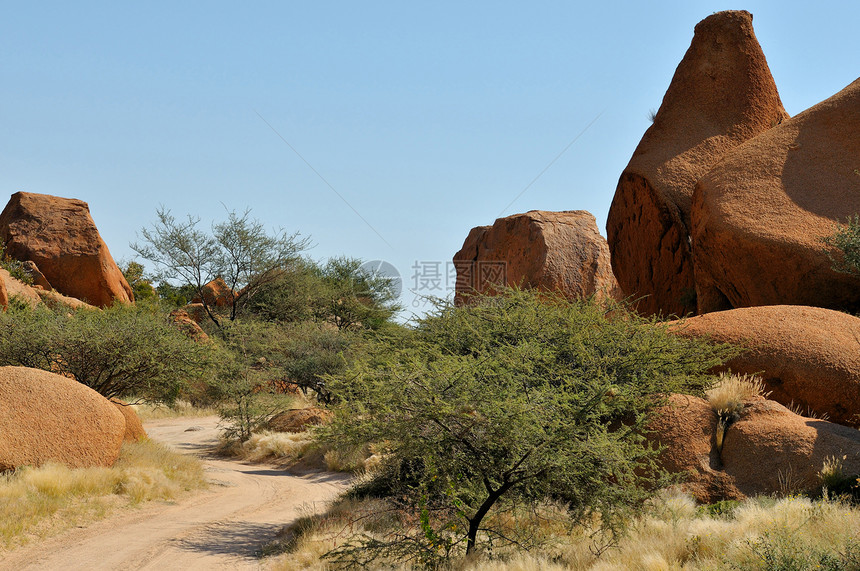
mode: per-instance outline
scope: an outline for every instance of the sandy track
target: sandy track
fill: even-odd
[[[152,439],[171,445],[180,452],[201,456],[211,489],[173,503],[153,502],[139,509],[127,510],[84,528],[74,529],[53,538],[13,551],[0,561],[0,569],[102,570],[119,569],[151,570],[260,569],[258,556],[261,547],[272,539],[280,528],[301,515],[322,511],[326,503],[346,487],[348,476],[326,472],[295,474],[265,465],[253,465],[213,457],[209,452],[217,441],[217,417],[157,420],[146,424],[146,430]]]

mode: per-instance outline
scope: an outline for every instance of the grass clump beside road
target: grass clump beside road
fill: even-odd
[[[51,535],[67,528],[100,518],[116,508],[151,500],[170,500],[190,490],[206,487],[202,466],[197,459],[173,452],[164,446],[149,440],[124,444],[119,458],[113,467],[71,468],[58,464],[50,463],[37,468],[25,467],[0,476],[0,550],[7,550],[32,540]]]

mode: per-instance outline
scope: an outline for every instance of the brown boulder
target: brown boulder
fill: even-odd
[[[4,311],[8,308],[9,300],[8,294],[6,286],[4,274],[0,273],[0,308]]]
[[[122,414],[125,420],[125,424],[124,441],[134,442],[148,438],[141,421],[138,415],[133,407],[127,403],[117,398],[111,398],[110,401]]]
[[[13,298],[24,304],[34,307],[41,303],[41,299],[39,291],[20,281],[12,277],[7,270],[0,268],[0,277],[5,285],[7,300]]]
[[[860,430],[797,415],[776,402],[759,398],[746,406],[738,421],[727,428],[722,450],[722,459],[725,469],[733,478],[738,489],[747,496],[777,492],[794,493],[815,489],[818,484],[818,474],[826,458],[845,458],[842,469],[846,475],[860,474]]]
[[[834,233],[836,224],[860,211],[860,82],[860,78],[837,94],[728,153],[698,184],[693,203],[693,227],[694,260],[699,312],[763,305],[788,304],[855,310],[860,309],[860,280],[833,271],[821,239]]]
[[[226,283],[220,276],[203,286],[203,296],[197,295],[192,299],[192,304],[202,304],[204,299],[209,307],[226,308],[231,307],[236,296],[236,294]]]
[[[37,466],[49,461],[59,462],[70,467],[111,466],[119,455],[126,424],[122,414],[106,399],[91,389],[71,379],[45,371],[20,367],[0,367],[0,464],[0,471],[27,465]]]
[[[683,475],[683,487],[699,501],[710,503],[723,499],[742,499],[743,495],[737,488],[732,478],[721,470],[721,460],[716,448],[715,436],[718,418],[708,401],[694,396],[674,394],[669,397],[669,403],[657,411],[649,427],[649,440],[663,447],[659,457],[659,464],[670,473]]]
[[[133,302],[132,291],[110,254],[91,217],[87,203],[79,200],[32,193],[19,192],[14,194],[0,216],[0,239],[5,243],[7,253],[15,259],[34,262],[50,284],[59,292],[100,307],[110,306],[114,301]]]
[[[34,262],[28,260],[23,263],[25,270],[29,273],[32,278],[33,288],[40,288],[49,291],[53,289],[48,281],[38,268]]]
[[[492,226],[477,227],[471,230],[461,250],[454,255],[454,266],[457,272],[456,289],[456,302],[462,302],[467,294],[484,292],[497,285],[518,286],[558,292],[570,298],[586,298],[594,294],[616,298],[622,297],[610,267],[608,249],[605,239],[599,234],[594,216],[585,211],[569,211],[561,212],[531,211],[497,219]]]
[[[607,233],[614,273],[624,294],[640,299],[636,308],[644,314],[683,315],[695,311],[693,267],[690,242],[692,197],[695,185],[726,153],[743,142],[769,129],[787,117],[763,53],[754,35],[751,14],[743,10],[715,13],[697,24],[691,45],[677,69],[652,125],[646,132],[620,178],[607,220]]]
[[[860,427],[860,319],[837,311],[801,306],[764,306],[711,313],[677,322],[670,330],[687,337],[709,337],[715,341],[738,345],[747,349],[746,353],[729,361],[727,365],[734,373],[759,374],[771,392],[770,398],[788,406],[796,406],[819,415],[825,415],[833,422]]]
[[[332,414],[329,410],[312,407],[309,408],[288,410],[281,412],[268,421],[267,425],[268,429],[276,432],[290,432],[294,433],[307,431],[307,427],[325,424],[331,420]]]
[[[199,326],[198,322],[193,319],[185,309],[180,308],[170,312],[169,316],[172,323],[174,325],[188,337],[197,342],[206,342],[209,338],[203,329]]]
[[[687,475],[684,487],[700,501],[706,503],[763,494],[792,493],[811,490],[818,486],[818,474],[827,458],[844,458],[843,471],[847,475],[860,473],[860,431],[824,421],[799,416],[776,402],[757,397],[747,402],[737,421],[729,425],[725,433],[721,455],[716,451],[715,440],[717,417],[709,403],[703,399],[684,395],[672,395],[668,406],[658,412],[651,424],[652,439],[666,447],[661,453],[660,462],[668,471]]]

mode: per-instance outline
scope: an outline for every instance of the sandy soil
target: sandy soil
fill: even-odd
[[[11,552],[0,561],[0,569],[100,570],[105,569],[141,569],[162,570],[261,569],[258,557],[261,547],[272,539],[280,528],[302,515],[325,510],[325,504],[346,487],[349,476],[325,472],[299,474],[260,464],[249,464],[213,457],[210,452],[217,440],[217,416],[155,420],[144,425],[152,439],[168,444],[181,452],[201,456],[211,485],[208,490],[171,503],[151,502],[138,509],[126,510],[101,521]]]

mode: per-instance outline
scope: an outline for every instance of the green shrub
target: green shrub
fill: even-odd
[[[0,365],[16,365],[45,369],[56,373],[69,375],[108,398],[133,396],[155,401],[172,402],[189,381],[206,374],[208,348],[191,341],[168,321],[167,316],[152,305],[134,305],[116,304],[104,310],[84,309],[73,312],[66,310],[54,312],[43,306],[32,308],[16,308],[0,315]]]
[[[656,485],[669,480],[654,464],[656,452],[641,435],[652,411],[672,392],[702,393],[712,380],[707,371],[733,353],[729,348],[670,335],[663,327],[619,308],[588,302],[571,302],[545,294],[513,291],[463,307],[443,306],[435,313],[419,321],[413,332],[380,342],[345,372],[329,378],[329,388],[340,403],[327,437],[339,444],[379,443],[388,464],[405,476],[388,484],[391,494],[415,523],[410,529],[386,538],[368,538],[339,547],[331,556],[343,562],[362,565],[378,555],[427,564],[463,551],[472,553],[480,540],[488,551],[511,536],[493,524],[499,514],[550,501],[562,503],[573,520],[582,522],[596,514],[607,534],[618,532],[629,515],[639,509]],[[391,477],[391,468],[379,472]]]
[[[33,278],[29,271],[24,264],[24,263],[9,256],[5,249],[5,245],[0,244],[0,267],[1,267],[9,272],[10,276],[25,284],[29,285],[33,285]]]

